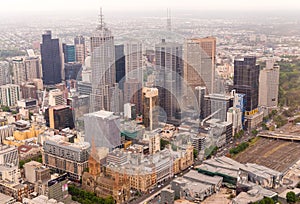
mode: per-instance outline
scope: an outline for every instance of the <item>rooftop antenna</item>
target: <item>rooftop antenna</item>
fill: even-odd
[[[100,29],[104,27],[104,20],[103,22],[104,17],[103,19],[104,16],[102,12],[102,7],[100,7],[99,20],[100,25],[99,26]]]
[[[167,29],[170,33],[172,29],[171,28],[171,10],[169,7],[167,10]]]

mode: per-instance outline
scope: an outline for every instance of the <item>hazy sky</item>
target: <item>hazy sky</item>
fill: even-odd
[[[135,10],[151,11],[157,9],[171,8],[173,10],[255,10],[259,11],[266,10],[300,10],[300,0],[146,0],[75,0],[0,0],[0,13],[5,13],[16,14],[14,13],[37,11],[37,12],[44,11],[51,11],[55,10],[59,11],[66,10],[64,11],[83,10],[93,10],[98,9],[101,5],[105,11],[137,11]]]

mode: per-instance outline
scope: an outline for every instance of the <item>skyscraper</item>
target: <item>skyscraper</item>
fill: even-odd
[[[204,38],[198,38],[188,39],[185,44],[184,51],[184,78],[189,87],[194,91],[196,86],[205,86],[209,94],[214,92],[215,73],[216,53],[216,38],[212,37],[208,37]]]
[[[76,36],[76,38],[74,40],[75,50],[76,62],[78,62],[82,64],[83,66],[85,61],[86,55],[86,51],[85,38],[82,36]]]
[[[256,57],[245,57],[244,59],[236,60],[234,62],[234,87],[233,87],[236,91],[236,92],[241,94],[245,94],[246,105],[245,107],[246,115],[248,115],[257,112],[259,91],[259,80],[260,66],[256,64]]]
[[[143,91],[143,99],[142,97],[143,103],[143,122],[146,128],[150,130],[153,130],[157,128],[158,126],[158,102],[158,89],[156,88],[150,88],[144,87],[142,93]]]
[[[109,29],[108,29],[103,21],[102,8],[100,14],[100,22],[96,30],[93,35],[90,39],[91,47],[91,55],[92,77],[92,83],[91,106],[91,111],[110,110],[110,99],[111,97],[110,88],[113,87],[116,80],[115,57],[114,37]]]
[[[16,84],[20,85],[25,82],[36,78],[40,78],[41,77],[40,68],[40,61],[39,57],[17,57],[19,58],[14,58],[12,61],[13,81],[14,84]]]
[[[115,45],[115,55],[116,73],[116,82],[119,83],[120,88],[123,89],[123,85],[125,80],[125,60],[124,49],[124,45],[122,44],[120,45]]]
[[[63,44],[64,61],[65,63],[74,62],[75,62],[76,57],[75,56],[75,45],[71,45]]]
[[[141,84],[143,81],[143,56],[142,45],[140,42],[136,42],[132,41],[125,44],[125,57],[126,67],[125,65],[126,71],[125,73],[126,81],[134,79],[137,79]]]
[[[63,60],[62,47],[59,41],[59,39],[52,39],[51,31],[47,31],[42,35],[41,54],[42,59],[43,81],[44,85],[52,85],[63,82],[62,81],[63,71]]]
[[[278,103],[278,99],[279,79],[279,71],[280,69],[278,64],[273,64],[268,67],[264,68],[260,73],[259,82],[259,106],[267,107],[277,107]]]
[[[0,61],[0,85],[4,85],[10,83],[11,83],[10,80],[10,74],[9,63],[5,61]]]
[[[181,44],[167,42],[163,39],[161,43],[160,43],[155,46],[156,69],[161,71],[159,73],[159,78],[156,84],[158,88],[159,98],[159,104],[161,108],[163,108],[167,116],[167,120],[171,120],[176,118],[180,112],[181,100],[182,91],[183,71],[182,48]]]

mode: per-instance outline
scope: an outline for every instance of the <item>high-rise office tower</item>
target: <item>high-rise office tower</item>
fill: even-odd
[[[134,79],[136,79],[141,83],[143,84],[143,50],[142,45],[140,42],[136,42],[132,41],[125,44],[125,60],[126,64],[125,68],[126,70],[125,75],[126,81]]]
[[[52,36],[51,31],[46,31],[46,33],[42,35],[41,54],[42,59],[43,81],[44,85],[54,85],[62,82],[63,74],[63,61],[62,46],[58,39],[52,39]]]
[[[277,107],[278,103],[278,99],[279,79],[279,72],[280,68],[278,64],[273,64],[269,66],[260,71],[259,82],[259,106],[268,107]]]
[[[76,58],[75,56],[76,54],[75,49],[75,45],[71,45],[63,44],[64,61],[66,63],[75,62]]]
[[[25,82],[36,78],[40,78],[41,77],[40,68],[40,62],[39,57],[16,57],[18,58],[14,58],[11,63],[12,63],[13,79],[13,83],[16,84],[20,85]]]
[[[82,36],[76,36],[76,38],[74,40],[75,50],[76,62],[78,62],[82,64],[83,66],[85,61],[86,55],[86,51],[85,38]]]
[[[150,88],[144,87],[142,93],[143,91],[143,99],[142,97],[143,103],[143,122],[146,128],[150,130],[153,130],[157,128],[158,126],[158,96],[158,89],[156,88]]]
[[[158,87],[159,99],[159,105],[165,112],[168,120],[178,119],[180,111],[182,91],[183,71],[182,48],[181,44],[165,42],[163,39],[162,42],[156,45],[155,48],[156,66],[157,70],[160,70],[159,74],[159,78],[156,85]]]
[[[257,109],[258,105],[259,87],[259,80],[260,66],[256,64],[256,57],[245,57],[244,59],[236,60],[234,62],[234,87],[233,87],[236,91],[236,92],[241,94],[245,94],[246,105],[245,107],[246,115],[248,115],[250,111],[251,112]]]
[[[98,26],[92,37],[90,38],[91,54],[92,79],[91,109],[92,112],[102,110],[110,110],[110,101],[111,93],[109,93],[110,87],[113,87],[116,80],[115,57],[115,53],[114,38],[110,30],[108,29],[103,21],[102,8],[100,14],[100,21]]]
[[[13,80],[13,83],[19,85],[20,85],[25,82],[26,82],[25,68],[25,64],[23,60],[23,58],[14,58],[12,61]]]
[[[41,73],[40,58],[37,56],[29,56],[31,57],[26,57],[24,62],[25,64],[26,73],[25,71],[26,77],[26,81],[28,81],[32,80],[36,78],[41,78]]]
[[[189,39],[185,42],[184,53],[184,77],[185,81],[190,89],[194,91],[196,86],[205,86],[209,94],[214,92],[215,73],[216,53],[216,38],[212,37],[207,37],[205,38],[197,38]],[[191,94],[193,93],[188,93]]]
[[[124,45],[122,44],[120,45],[115,45],[115,54],[116,78],[116,82],[119,83],[119,86],[122,90],[123,88],[123,87],[125,79],[125,60],[124,49]]]

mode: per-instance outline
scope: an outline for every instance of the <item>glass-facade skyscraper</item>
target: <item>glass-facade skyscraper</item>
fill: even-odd
[[[259,80],[260,66],[256,64],[256,57],[245,57],[244,59],[236,60],[234,62],[234,88],[236,92],[241,94],[245,94],[246,104],[245,111],[248,112],[255,110],[258,106],[259,86]]]
[[[63,68],[62,47],[59,41],[59,39],[52,39],[52,36],[51,31],[46,31],[42,36],[41,53],[42,63],[43,81],[44,85],[54,85],[62,82]]]

